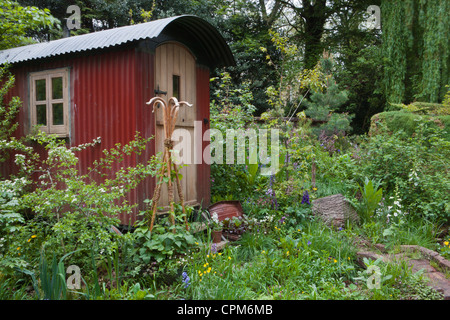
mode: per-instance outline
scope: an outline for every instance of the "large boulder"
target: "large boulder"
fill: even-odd
[[[312,210],[314,215],[320,218],[329,226],[339,228],[344,228],[347,221],[355,223],[359,223],[359,217],[356,211],[352,206],[345,198],[342,194],[337,194],[317,199],[312,201]]]

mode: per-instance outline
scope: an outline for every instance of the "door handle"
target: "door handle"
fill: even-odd
[[[154,90],[154,92],[156,95],[160,94],[167,95],[167,91],[161,91],[159,88],[159,84],[156,90]]]

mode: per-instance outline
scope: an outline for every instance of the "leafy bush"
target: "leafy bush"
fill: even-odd
[[[142,180],[156,172],[158,165],[157,157],[152,157],[148,162],[126,168],[122,168],[111,174],[113,166],[118,166],[126,156],[141,153],[150,139],[143,139],[136,135],[135,139],[124,145],[117,144],[114,148],[104,151],[104,156],[87,169],[87,173],[81,174],[78,169],[78,158],[76,154],[95,145],[100,142],[100,137],[91,143],[69,148],[59,139],[39,131],[35,136],[29,137],[38,144],[44,146],[46,153],[41,159],[22,154],[16,154],[15,161],[25,176],[23,185],[33,185],[32,191],[24,193],[16,203],[15,209],[31,212],[31,218],[26,223],[17,216],[19,224],[10,221],[8,228],[15,228],[15,233],[9,237],[9,246],[6,259],[1,264],[11,267],[15,265],[25,267],[29,263],[33,264],[37,262],[40,246],[60,257],[68,252],[77,251],[72,258],[80,265],[85,265],[88,261],[86,257],[94,240],[98,241],[99,251],[105,255],[111,254],[118,235],[110,230],[112,226],[117,226],[120,222],[116,215],[120,213],[129,213],[136,204],[129,204],[126,199],[127,193],[137,187]],[[37,179],[31,179],[32,174],[37,174]]]
[[[397,190],[404,206],[404,211],[409,212],[410,216],[415,218],[424,217],[430,219],[439,219],[448,220],[450,216],[449,198],[450,192],[449,166],[450,152],[450,142],[445,139],[446,132],[432,122],[422,118],[417,120],[413,132],[409,134],[402,130],[391,133],[382,126],[379,133],[371,137],[367,143],[362,146],[363,152],[361,152],[360,173],[382,182],[382,187],[387,195]]]
[[[412,136],[418,128],[418,125],[423,121],[427,121],[429,127],[439,130],[445,129],[446,132],[442,132],[444,138],[448,141],[450,141],[450,132],[448,129],[450,126],[450,115],[440,115],[438,116],[422,115],[403,110],[401,111],[393,111],[380,113],[373,116],[371,122],[370,135],[376,135],[380,130],[381,132],[386,129],[391,132],[396,132],[401,130],[405,132],[405,134]]]
[[[135,223],[136,228],[131,235],[134,248],[132,255],[133,259],[136,264],[148,264],[152,262],[160,263],[166,260],[185,255],[195,246],[196,240],[189,230],[188,232],[182,222],[181,210],[175,211],[175,218],[180,223],[173,225],[164,219],[158,225],[157,223],[150,233],[147,220],[142,220]]]

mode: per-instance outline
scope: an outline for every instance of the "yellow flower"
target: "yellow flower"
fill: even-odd
[[[449,244],[449,241],[445,241],[444,244],[446,246],[450,245]]]
[[[32,235],[31,238],[36,238],[37,236],[36,235]]]
[[[228,256],[228,259],[231,260],[231,258],[232,257]]]
[[[335,258],[333,262],[336,263],[337,261]]]
[[[17,247],[17,250],[20,250],[21,248],[22,247]]]
[[[286,255],[289,256],[289,251],[288,252],[287,250]]]
[[[194,243],[197,245],[200,243],[196,242]]]
[[[218,253],[219,256],[223,254],[222,253]]]
[[[312,189],[315,191],[319,190],[315,187]]]
[[[26,241],[28,242],[32,241],[31,240],[31,238]]]
[[[265,250],[264,250],[260,253],[265,254]]]

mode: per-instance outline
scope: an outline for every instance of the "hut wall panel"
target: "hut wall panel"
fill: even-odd
[[[209,121],[210,117],[210,74],[208,68],[201,66],[197,66],[196,71],[196,82],[197,102],[198,106],[197,113],[197,121],[202,121],[202,137],[210,127]],[[197,165],[197,188],[198,200],[204,208],[210,205],[210,165],[205,162],[204,155],[202,158],[202,163]],[[202,153],[209,144],[210,144],[209,139],[202,139]],[[203,123],[204,118],[208,120],[207,123]]]
[[[154,95],[154,53],[143,50],[136,50],[135,69],[136,97],[135,102],[137,130],[143,137],[147,138],[154,137],[155,133],[155,123],[154,114],[152,111],[152,107],[146,104]],[[152,198],[155,186],[155,181],[151,176],[141,183],[137,190],[138,210],[146,210],[147,208],[143,200]],[[140,163],[147,163],[155,153],[154,139],[152,139],[147,146],[143,153],[138,157],[137,161]],[[134,215],[130,222],[134,223],[139,217]]]

